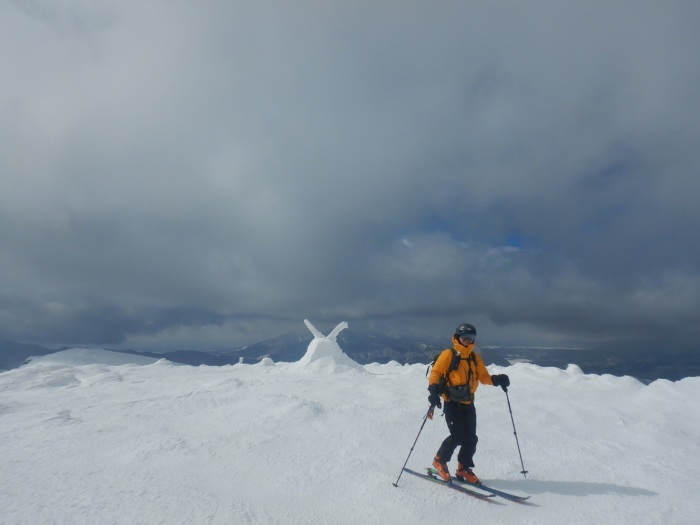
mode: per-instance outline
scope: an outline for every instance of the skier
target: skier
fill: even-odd
[[[447,465],[457,447],[461,447],[458,454],[458,467],[455,473],[457,477],[474,484],[479,484],[480,480],[471,469],[475,466],[473,460],[478,439],[476,432],[476,413],[474,403],[474,394],[480,383],[506,388],[511,384],[506,374],[494,375],[489,374],[480,356],[474,351],[476,330],[472,324],[464,323],[458,326],[452,338],[453,348],[446,349],[437,357],[429,376],[429,402],[431,406],[428,417],[432,420],[432,408],[436,406],[441,409],[441,396],[445,401],[444,415],[450,434],[441,444],[432,464],[444,481],[451,482],[451,477]]]

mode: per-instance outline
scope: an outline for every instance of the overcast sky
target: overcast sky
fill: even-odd
[[[482,343],[580,344],[631,336],[650,337],[650,344],[700,335],[700,2],[673,1],[561,2],[276,1],[9,0],[0,6],[0,338],[49,344],[197,347],[236,346],[304,328],[304,317],[326,332],[345,319],[351,328],[446,336],[462,321],[475,323]]]

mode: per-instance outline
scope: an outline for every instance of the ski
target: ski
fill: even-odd
[[[431,475],[419,473],[407,468],[402,469],[408,473],[423,479],[445,486],[462,493],[467,494],[478,499],[492,503],[494,503],[490,498],[494,498],[495,494],[486,494],[471,490],[463,486],[446,482],[439,478]]]
[[[482,483],[480,484],[474,484],[470,483],[465,480],[461,480],[456,477],[452,478],[462,486],[466,486],[475,487],[487,492],[495,496],[499,496],[506,499],[516,502],[523,502],[529,499],[531,496],[520,496],[495,489],[491,487],[487,486]],[[429,474],[436,475],[438,474],[435,469],[429,468]]]
[[[506,492],[481,484],[477,487],[483,490],[492,494],[514,502],[523,503],[527,501],[531,496],[522,496],[513,494]]]

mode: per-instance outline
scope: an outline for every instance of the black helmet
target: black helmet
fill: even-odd
[[[464,323],[459,325],[455,331],[455,335],[459,337],[467,337],[473,341],[476,336],[476,329],[472,324]]]

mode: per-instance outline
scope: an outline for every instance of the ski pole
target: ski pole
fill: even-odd
[[[434,411],[435,406],[431,405],[428,411],[424,417],[422,424],[414,442],[410,450],[407,458],[395,483],[393,483],[393,486],[398,487],[398,483],[406,465],[422,431],[427,419],[431,419]]]
[[[522,468],[521,474],[523,474],[525,478],[528,471],[525,469],[523,461],[520,447],[513,417],[511,406],[509,399],[507,387],[503,386],[502,388],[506,394],[507,401],[511,419],[514,431],[514,435],[516,440],[516,444],[517,446]]]

